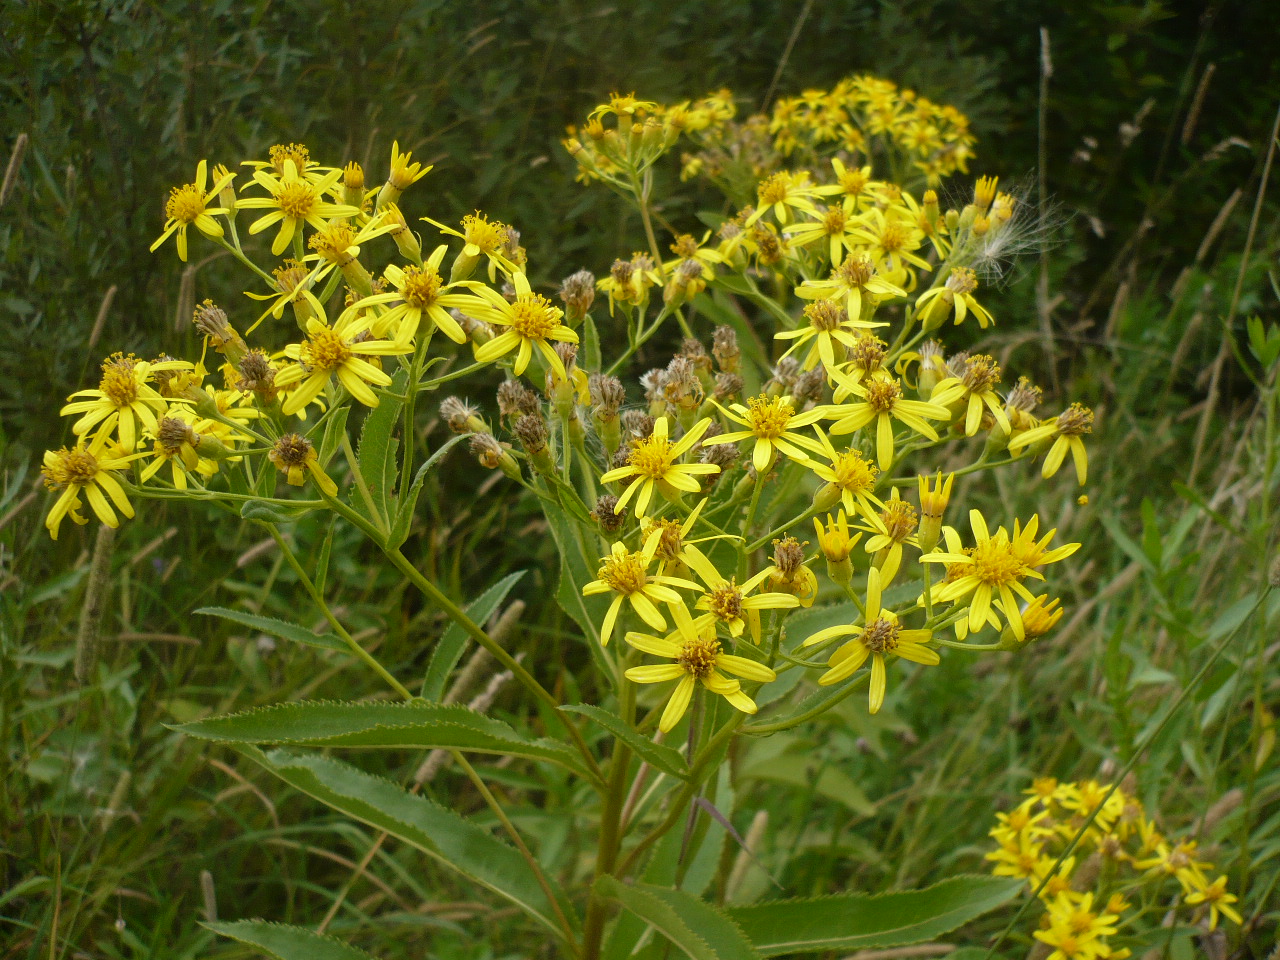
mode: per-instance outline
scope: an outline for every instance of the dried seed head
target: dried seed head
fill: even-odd
[[[539,414],[541,410],[541,401],[535,393],[518,380],[506,380],[497,389],[497,403],[500,415],[505,418],[513,419],[523,415]]]
[[[629,438],[642,439],[647,438],[652,435],[656,421],[653,417],[640,410],[626,410],[621,415],[621,419],[623,431]]]
[[[783,357],[778,362],[773,371],[771,379],[766,386],[766,390],[771,386],[781,387],[781,393],[791,394],[796,381],[801,373],[801,363],[793,357]]]
[[[633,446],[630,440],[622,442],[611,458],[609,463],[610,469],[616,469],[630,465],[630,457],[633,450]]]
[[[230,324],[226,313],[211,300],[207,299],[195,308],[193,316],[193,322],[199,332],[217,343],[227,341],[237,336]]]
[[[590,309],[594,301],[596,278],[590,271],[583,269],[572,274],[563,280],[560,288],[559,295],[566,308],[566,317],[570,320],[575,320],[585,315]]]
[[[798,407],[810,402],[814,404],[821,402],[826,384],[825,372],[820,366],[801,375],[796,381],[793,388],[793,396]]]
[[[440,416],[447,424],[452,432],[459,434],[467,433],[473,431],[468,421],[478,413],[478,409],[455,396],[449,396],[442,400],[439,407]]]
[[[617,417],[620,409],[625,401],[625,388],[618,378],[594,372],[588,379],[588,389],[592,405],[592,412],[598,418],[605,421],[610,421]]]
[[[651,404],[663,398],[663,389],[665,384],[666,372],[661,369],[655,368],[648,371],[640,377],[640,383],[644,391],[646,401]]]
[[[590,515],[598,524],[602,532],[606,534],[614,534],[625,524],[627,513],[616,513],[618,497],[611,494],[603,494],[598,498],[595,506]]]
[[[739,368],[741,354],[736,333],[731,327],[722,325],[716,328],[713,335],[712,353],[721,371],[736,374]]]
[[[264,402],[269,402],[274,399],[276,392],[274,386],[276,371],[270,362],[269,355],[264,351],[256,348],[249,351],[240,362],[237,368],[239,376],[234,388],[243,391],[252,391]]]
[[[575,364],[579,349],[577,344],[564,341],[555,341],[553,344],[553,349],[560,358],[568,372]]]
[[[174,417],[163,417],[158,422],[155,436],[157,441],[165,452],[171,456],[177,453],[184,444],[194,446],[198,443],[198,438],[189,423]]]
[[[668,402],[683,410],[693,410],[700,406],[705,396],[705,391],[698,377],[694,363],[684,356],[676,356],[671,362],[664,373],[662,388],[662,395]]]
[[[713,396],[719,401],[724,402],[740,395],[744,387],[744,382],[742,377],[734,373],[721,372],[716,375]]]
[[[966,370],[966,365],[971,353],[967,351],[959,351],[946,359],[946,366],[948,374],[953,377],[959,378],[963,378]]]
[[[872,621],[865,626],[861,638],[864,645],[872,652],[882,654],[898,648],[901,628],[897,620],[885,617],[881,617]]]
[[[514,432],[524,448],[531,455],[540,453],[547,448],[548,434],[546,423],[540,414],[526,414],[519,417],[514,424]]]

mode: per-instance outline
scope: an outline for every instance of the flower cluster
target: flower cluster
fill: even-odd
[[[1220,875],[1211,880],[1215,869],[1193,839],[1175,841],[1161,832],[1132,792],[1095,781],[1064,782],[1042,777],[1026,790],[1027,798],[1009,813],[997,814],[997,825],[989,832],[999,846],[987,855],[995,875],[1025,878],[1047,908],[1035,937],[1049,949],[1046,960],[1119,960],[1130,955],[1129,948],[1113,946],[1111,938],[1131,934],[1145,911],[1133,901],[1151,902],[1170,880],[1177,881],[1182,903],[1191,908],[1214,930],[1223,915],[1239,925],[1241,917],[1231,905],[1237,898],[1226,890],[1227,877]],[[1084,828],[1078,844],[1064,857],[1068,846]]]

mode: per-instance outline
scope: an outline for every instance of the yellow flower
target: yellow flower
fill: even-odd
[[[747,596],[770,576],[768,568],[739,586],[734,577],[725,578],[696,546],[687,545],[682,554],[684,561],[706,585],[706,591],[697,601],[696,608],[709,611],[695,621],[701,631],[707,624],[723,624],[733,638],[741,637],[745,627],[749,628],[752,641],[758,644],[761,636],[761,624],[760,611],[768,609],[791,609],[800,605],[800,600],[790,593],[767,592]]]
[[[882,585],[879,571],[873,568],[868,571],[867,599],[863,626],[839,625],[819,631],[805,640],[802,646],[806,647],[845,635],[856,637],[835,650],[828,661],[830,669],[819,678],[819,684],[825,686],[843,681],[858,671],[869,658],[872,662],[869,695],[869,713],[876,714],[882,706],[886,688],[886,653],[929,666],[941,662],[937,652],[924,645],[932,636],[929,630],[903,630],[894,612],[882,608]]]
[[[662,267],[665,274],[674,274],[683,263],[689,260],[695,261],[698,267],[698,272],[702,279],[709,281],[715,277],[715,265],[725,263],[725,257],[715,249],[700,246],[698,241],[690,234],[683,234],[676,237],[670,248],[678,256],[674,259],[663,263]],[[701,243],[705,244],[710,235],[709,230],[703,237]]]
[[[422,178],[433,169],[432,165],[424,165],[419,162],[411,162],[412,156],[410,152],[401,153],[397,141],[393,141],[388,179],[379,193],[377,204],[378,208],[397,202],[402,194],[408,187]]]
[[[1099,942],[1095,936],[1077,933],[1062,922],[1052,922],[1048,930],[1034,930],[1033,937],[1054,948],[1045,960],[1097,960],[1110,955],[1111,951],[1104,943]]]
[[[319,230],[325,229],[327,220],[342,217],[356,217],[360,211],[353,206],[328,202],[324,195],[342,176],[342,169],[331,170],[316,182],[300,174],[294,160],[290,158],[284,161],[282,174],[278,177],[262,169],[255,171],[253,180],[267,191],[271,196],[240,199],[237,205],[249,209],[271,209],[248,228],[251,235],[255,235],[278,223],[282,224],[271,247],[273,255],[278,256],[285,251],[304,222]]]
[[[976,545],[964,553],[953,551],[931,553],[922,557],[922,562],[940,562],[955,566],[958,572],[953,580],[949,574],[947,582],[934,586],[931,592],[934,603],[958,600],[971,596],[968,621],[969,630],[977,633],[990,618],[993,599],[999,598],[1001,608],[1017,641],[1025,641],[1024,623],[1015,593],[1029,603],[1036,599],[1020,582],[1028,577],[1044,578],[1023,561],[1024,553],[1014,549],[1007,531],[1002,526],[992,535],[981,513],[976,509],[969,512]],[[1073,551],[1060,547],[1053,559],[1060,559]]]
[[[963,405],[965,413],[965,434],[972,437],[980,427],[985,407],[1007,435],[1011,430],[1010,423],[1003,408],[1003,403],[994,386],[1001,381],[1000,367],[992,357],[984,354],[966,357],[964,374],[959,377],[948,377],[937,384],[931,394],[929,402],[941,406]]]
[[[613,592],[615,595],[605,615],[601,628],[601,645],[608,645],[622,602],[626,599],[638,615],[653,629],[666,630],[666,621],[655,603],[684,604],[679,595],[672,587],[678,587],[698,590],[697,584],[687,580],[661,575],[650,575],[647,570],[654,557],[657,542],[652,538],[639,552],[629,552],[623,542],[614,542],[609,555],[602,558],[596,580],[584,585],[582,590],[584,597]]]
[[[186,490],[188,486],[188,471],[198,471],[207,478],[217,472],[217,462],[200,456],[197,450],[201,437],[196,428],[197,418],[187,409],[176,407],[166,416],[159,419],[154,434],[152,452],[154,459],[142,470],[140,478],[143,483],[147,482],[167,464],[171,467],[172,485],[179,490]]]
[[[312,285],[317,285],[336,268],[342,271],[349,285],[360,292],[367,292],[371,286],[371,278],[358,261],[361,250],[360,245],[397,229],[397,224],[384,222],[384,215],[380,213],[358,229],[346,221],[338,220],[330,222],[311,236],[307,245],[317,253],[305,255],[304,261],[313,260],[318,261],[317,267],[312,271],[310,279]]]
[[[838,344],[843,357],[844,347],[855,348],[860,338],[854,330],[886,326],[888,323],[851,319],[850,314],[836,300],[821,299],[806,305],[803,312],[809,324],[794,330],[785,330],[774,334],[777,340],[791,339],[795,341],[781,356],[786,357],[812,339],[814,342],[802,363],[802,369],[806,371],[813,369],[820,360],[828,370],[835,368],[839,362],[836,355]]]
[[[737,709],[750,715],[757,711],[756,703],[741,690],[740,681],[726,677],[724,672],[754,682],[769,682],[777,678],[775,672],[762,664],[746,658],[724,653],[712,626],[697,632],[688,613],[682,602],[672,607],[674,613],[683,609],[683,619],[690,621],[665,639],[632,631],[625,635],[627,643],[644,652],[669,659],[671,663],[632,667],[624,675],[635,683],[653,683],[678,679],[659,721],[659,729],[665,733],[673,729],[686,712],[694,691],[699,683],[712,693],[723,696]]]
[[[464,239],[464,247],[453,268],[453,276],[466,277],[482,255],[488,259],[488,274],[490,282],[495,282],[497,269],[510,276],[519,273],[519,268],[507,255],[514,231],[507,225],[499,221],[491,221],[483,214],[477,211],[463,217],[459,231],[426,217],[421,218],[436,227],[443,233]]]
[[[112,453],[107,450],[108,436],[100,432],[87,447],[82,438],[73,449],[63,448],[58,451],[46,451],[43,458],[42,474],[47,488],[61,492],[48,514],[45,524],[53,540],[57,539],[62,519],[68,515],[78,524],[85,524],[88,520],[79,514],[81,492],[86,496],[93,511],[101,522],[112,528],[118,527],[119,521],[111,504],[128,519],[134,516],[133,509],[113,472],[123,469],[132,461],[144,455]]]
[[[651,256],[643,253],[635,253],[630,260],[616,259],[608,275],[597,282],[597,287],[608,294],[610,317],[614,315],[615,304],[620,303],[628,307],[643,307],[648,301],[651,288],[662,282]]]
[[[803,413],[795,413],[793,399],[788,396],[770,397],[762,394],[749,400],[747,406],[735,403],[728,409],[713,401],[723,415],[748,429],[723,433],[705,442],[704,446],[737,442],[754,438],[753,463],[757,472],[764,473],[773,462],[775,449],[796,461],[806,462],[810,459],[801,447],[818,452],[823,449],[819,442],[808,435],[795,432],[795,428],[815,423],[826,415],[826,408],[819,406]]]
[[[828,415],[837,418],[830,428],[831,435],[848,434],[861,429],[875,421],[876,425],[877,458],[880,469],[887,469],[893,464],[895,443],[892,420],[896,419],[915,432],[935,442],[939,439],[937,432],[924,418],[944,420],[950,416],[947,408],[931,403],[903,399],[903,392],[899,381],[892,378],[871,378],[863,385],[841,374],[832,372],[832,376],[843,389],[864,399],[859,402],[849,403],[828,408]]]
[[[883,508],[879,513],[868,516],[866,530],[872,534],[865,544],[866,552],[873,555],[874,568],[878,569],[883,585],[891,583],[900,567],[904,543],[919,549],[918,538],[912,535],[919,525],[915,508],[908,502],[899,498],[897,488],[893,488],[893,496],[883,503]]]
[[[875,464],[869,461],[857,449],[836,450],[820,426],[814,425],[822,448],[818,453],[830,461],[830,466],[811,459],[806,465],[816,475],[828,483],[815,497],[815,501],[821,504],[831,503],[838,497],[849,514],[857,513],[869,519],[875,516],[877,511],[883,508],[883,504],[874,494],[880,469]]]
[[[572,329],[562,323],[563,311],[540,294],[533,294],[525,274],[517,272],[511,278],[516,294],[515,302],[509,302],[497,292],[485,286],[475,287],[476,296],[469,296],[461,311],[474,319],[510,328],[474,349],[477,362],[492,362],[516,350],[514,372],[520,376],[526,369],[536,346],[551,370],[563,380],[569,379],[563,363],[549,341],[578,343],[578,336]]]
[[[916,315],[922,319],[924,329],[931,330],[941,325],[954,309],[955,315],[955,324],[960,326],[970,312],[976,317],[982,330],[994,323],[993,316],[972,297],[978,285],[975,272],[968,268],[953,268],[949,277],[943,285],[935,286],[921,294],[916,303]]]
[[[811,198],[817,195],[816,188],[810,183],[807,171],[779,171],[760,182],[757,189],[758,199],[757,208],[746,221],[745,226],[750,227],[758,220],[772,211],[779,224],[785,225],[791,221],[792,209],[813,212],[814,208]]]
[[[807,280],[795,288],[795,296],[808,300],[829,299],[844,302],[849,317],[859,321],[865,313],[869,314],[879,302],[896,297],[906,298],[906,292],[879,275],[871,258],[865,254],[852,254],[833,268],[828,280]]]
[[[1087,452],[1081,436],[1092,432],[1094,412],[1078,403],[1073,403],[1065,412],[1045,423],[1022,432],[1010,440],[1008,449],[1012,455],[1023,447],[1038,443],[1051,437],[1055,438],[1042,466],[1042,476],[1047,479],[1053,476],[1061,465],[1068,451],[1072,454],[1079,484],[1084,485],[1087,475]]]
[[[458,287],[473,289],[479,285],[468,281],[446,284],[438,269],[447,248],[440,244],[421,267],[411,265],[402,268],[392,263],[385,268],[384,274],[395,290],[363,298],[355,306],[362,309],[375,304],[401,301],[376,319],[378,330],[393,331],[396,343],[406,344],[413,341],[424,316],[450,339],[459,344],[466,343],[467,335],[447,310],[465,306],[469,301],[466,294],[448,292]]]
[[[1210,918],[1210,931],[1216,928],[1221,913],[1238,925],[1242,924],[1242,917],[1230,904],[1237,902],[1238,898],[1226,891],[1227,876],[1221,875],[1213,882],[1185,896],[1186,902],[1191,905],[1204,904],[1208,906]]]
[[[773,540],[774,552],[773,563],[762,570],[758,576],[768,579],[770,591],[794,595],[803,607],[810,607],[816,598],[818,587],[816,575],[804,562],[804,548],[808,543],[801,543],[796,538],[790,536]]]
[[[226,173],[217,179],[212,188],[206,192],[207,176],[207,162],[202,159],[198,164],[195,178],[192,183],[172,188],[165,207],[166,221],[161,236],[149,247],[152,253],[176,232],[178,253],[182,261],[187,261],[187,228],[192,225],[209,237],[222,237],[224,233],[222,226],[214,219],[214,215],[221,215],[229,212],[226,208],[220,207],[209,208],[208,204],[227,186],[234,180],[234,174]]]
[[[669,500],[677,500],[681,492],[698,493],[702,486],[694,477],[715,474],[721,470],[715,464],[694,463],[688,464],[678,463],[679,459],[698,442],[712,422],[710,418],[705,418],[688,431],[679,441],[672,443],[669,438],[670,420],[664,416],[657,418],[651,436],[633,441],[627,465],[609,471],[601,477],[601,482],[606,483],[633,478],[617,501],[615,513],[623,513],[629,500],[635,498],[636,516],[644,517],[655,487]]]
[[[333,375],[362,404],[374,408],[380,401],[369,385],[385,386],[392,384],[391,376],[365,358],[408,353],[412,347],[387,340],[360,340],[368,325],[368,318],[355,308],[348,308],[330,328],[322,314],[307,321],[308,336],[301,344],[290,344],[285,349],[285,355],[297,362],[276,374],[275,386],[286,387],[300,383],[282,402],[281,412],[287,416],[300,412],[321,394]]]
[[[878,208],[873,208],[865,215],[867,219],[859,235],[859,239],[868,245],[872,258],[878,267],[883,266],[890,272],[903,268],[907,264],[926,270],[930,269],[928,262],[913,252],[920,247],[923,234],[915,225],[896,217],[888,217]]]
[[[817,188],[817,194],[827,196],[843,196],[842,204],[845,213],[851,215],[856,212],[860,203],[865,200],[878,200],[882,198],[883,192],[880,184],[872,179],[872,169],[870,165],[847,168],[839,158],[833,158],[831,164],[837,183]]]
[[[858,221],[851,217],[842,205],[835,205],[812,211],[813,220],[801,221],[787,225],[783,231],[798,248],[821,244],[829,262],[833,267],[840,265],[846,251],[852,252],[857,244],[855,238]]]
[[[83,436],[97,425],[96,436],[106,436],[115,430],[126,453],[133,453],[140,431],[155,431],[157,414],[167,410],[167,402],[150,384],[156,371],[191,369],[192,363],[177,360],[145,361],[134,356],[117,353],[104,360],[99,388],[77,391],[67,398],[71,401],[60,410],[61,415],[82,414],[71,429],[78,436]],[[78,396],[92,399],[75,400]]]
[[[336,496],[338,489],[336,484],[325,472],[318,462],[318,455],[310,441],[296,433],[288,433],[280,437],[268,453],[268,458],[286,477],[287,482],[294,486],[302,486],[305,481],[305,475],[309,472],[319,488],[330,497]]]

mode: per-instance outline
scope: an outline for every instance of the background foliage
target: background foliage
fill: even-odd
[[[224,750],[182,739],[163,724],[268,701],[281,689],[351,697],[354,685],[336,663],[190,613],[212,603],[284,614],[291,573],[241,527],[185,507],[121,533],[99,659],[77,671],[72,661],[89,541],[69,534],[52,548],[41,530],[32,452],[61,442],[56,409],[110,350],[189,349],[191,304],[228,288],[229,263],[149,255],[168,185],[187,180],[196,160],[256,156],[289,139],[381,170],[392,139],[437,165],[413,198],[436,218],[451,221],[477,207],[522,229],[535,281],[550,284],[583,265],[599,272],[639,243],[639,225],[605,192],[579,186],[557,139],[611,88],[674,101],[726,84],[748,103],[870,70],[970,113],[980,139],[975,170],[1024,184],[1031,203],[1041,175],[1055,207],[1045,289],[1038,303],[1039,251],[1015,264],[997,301],[1002,324],[987,346],[1043,366],[1043,379],[1100,409],[1090,507],[1062,503],[1058,524],[1084,543],[1067,627],[1046,647],[981,673],[950,661],[900,710],[870,719],[850,708],[839,726],[770,739],[741,759],[737,822],[771,811],[760,861],[788,888],[816,892],[924,884],[977,865],[992,809],[1007,805],[1032,775],[1087,776],[1128,757],[1145,724],[1249,601],[1272,545],[1274,491],[1258,481],[1277,440],[1256,403],[1261,367],[1241,348],[1247,316],[1277,320],[1275,189],[1262,203],[1249,256],[1245,244],[1280,83],[1280,43],[1262,3],[1071,3],[1046,11],[1021,2],[769,3],[365,2],[76,2],[9,4],[0,38],[0,136],[30,138],[0,210],[0,938],[0,957],[52,955],[206,956],[215,938],[197,924],[219,903],[227,914],[315,924],[372,840],[301,796],[274,788]],[[1280,795],[1273,761],[1253,775],[1279,694],[1264,619],[1139,766],[1143,799],[1168,825],[1195,823],[1231,788],[1248,784],[1250,795],[1210,829],[1257,919],[1256,944],[1275,931]],[[409,548],[461,600],[471,600],[507,572],[531,570],[512,592],[530,605],[513,642],[535,661],[558,662],[575,649],[545,568],[544,531],[521,501],[487,493],[462,461],[431,480]],[[482,956],[461,934],[476,905],[404,850],[385,848],[352,892],[332,929],[370,939],[369,915],[400,917],[402,936],[364,945],[393,958],[413,929],[429,928],[436,956]],[[347,615],[404,677],[422,673],[442,625],[339,534],[332,557]],[[671,183],[662,218],[689,226],[705,194]],[[469,814],[479,806],[462,779],[442,774],[434,795]],[[1049,30],[1052,66],[1040,148],[1041,26]],[[546,793],[547,831],[568,793]],[[304,525],[294,533],[302,550],[325,533]],[[1003,489],[1004,503],[1025,508],[1027,491]],[[1047,303],[1053,339],[1038,335]]]

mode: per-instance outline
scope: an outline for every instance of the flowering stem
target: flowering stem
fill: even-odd
[[[299,578],[304,588],[320,609],[325,618],[354,655],[368,666],[381,677],[405,700],[413,700],[413,694],[405,687],[353,638],[332,612],[324,599],[302,567],[296,556],[283,537],[274,523],[264,522],[265,526],[281,550],[284,557]]]
[[[485,363],[474,363],[463,368],[451,372],[434,379],[425,381],[421,384],[423,388],[430,390],[435,388],[442,384],[468,375],[484,367],[490,365]]]
[[[276,282],[274,278],[261,269],[248,258],[241,250],[238,243],[234,247],[222,237],[214,237],[214,241],[223,247],[270,285],[272,289],[276,289]]]
[[[538,699],[552,709],[565,726],[575,746],[583,758],[597,788],[603,785],[603,778],[599,766],[577,727],[560,709],[560,703],[526,669],[436,586],[415,568],[399,549],[387,549],[385,537],[372,524],[346,504],[333,497],[325,496],[325,502],[336,512],[362,531],[381,548],[384,554],[425,596],[444,610],[446,614],[497,660]]]
[[[810,507],[800,514],[767,533],[757,540],[746,547],[747,554],[766,545],[774,538],[784,533],[793,526],[806,520],[818,514],[820,510]]]
[[[933,641],[944,647],[961,650],[981,652],[982,651],[992,651],[1006,649],[999,644],[973,644],[948,640],[938,637],[934,637]]]
[[[643,315],[637,328],[637,334],[633,343],[628,348],[607,370],[606,375],[612,376],[655,334],[662,323],[672,312],[668,305],[664,305],[661,311],[647,330],[643,330]]]
[[[865,670],[850,680],[843,690],[833,698],[820,703],[798,715],[772,723],[754,723],[747,726],[743,732],[749,735],[766,735],[790,729],[803,723],[825,712],[857,691],[870,676],[870,672]]]

